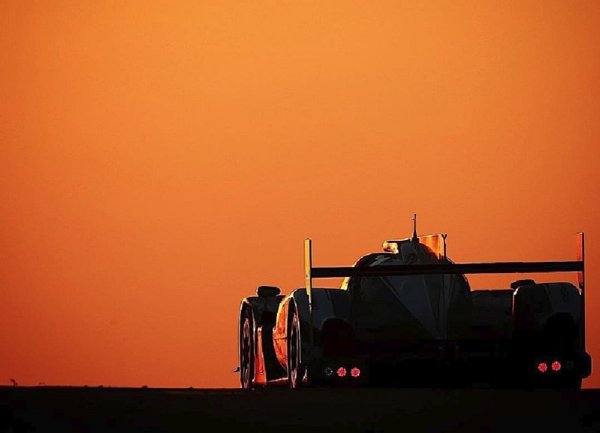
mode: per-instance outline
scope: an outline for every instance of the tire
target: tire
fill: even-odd
[[[287,366],[287,374],[289,387],[292,389],[297,389],[301,387],[304,376],[305,370],[301,362],[301,345],[300,322],[298,314],[295,308],[290,308],[290,315],[288,323]]]
[[[254,343],[254,325],[252,315],[249,311],[243,313],[240,325],[239,352],[240,360],[240,378],[241,388],[246,389],[252,389],[254,381],[254,362],[255,358]]]

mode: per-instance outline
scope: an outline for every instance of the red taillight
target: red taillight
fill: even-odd
[[[561,370],[561,363],[558,361],[554,361],[551,365],[551,369],[556,372]]]
[[[540,362],[537,366],[537,370],[541,373],[543,373],[547,372],[548,368],[548,365],[544,362]]]
[[[338,377],[345,377],[347,375],[347,371],[344,367],[340,367],[337,369],[337,373]]]
[[[353,378],[356,378],[360,376],[361,372],[361,370],[359,368],[355,367],[351,369],[350,373]]]

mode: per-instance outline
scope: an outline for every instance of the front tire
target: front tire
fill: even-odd
[[[301,344],[300,321],[298,314],[295,308],[291,309],[288,325],[288,339],[287,368],[288,384],[291,389],[297,389],[301,387],[305,371],[301,361]]]
[[[242,316],[242,319],[240,325],[240,337],[239,341],[240,345],[240,378],[241,388],[246,389],[252,389],[254,381],[254,361],[255,357],[254,348],[254,326],[252,314],[246,311]]]

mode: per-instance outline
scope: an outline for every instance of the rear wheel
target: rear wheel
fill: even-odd
[[[301,345],[300,322],[298,314],[295,307],[291,312],[288,324],[288,342],[287,365],[287,371],[289,387],[293,389],[297,389],[301,386],[304,375],[304,369],[301,362]]]
[[[244,389],[252,389],[254,378],[254,340],[253,331],[254,327],[251,313],[245,312],[242,317],[240,328],[240,377],[241,387]]]

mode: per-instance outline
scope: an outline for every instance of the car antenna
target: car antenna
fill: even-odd
[[[417,223],[417,215],[416,212],[413,216],[412,220],[413,222],[413,235],[412,240],[415,241],[418,239],[417,232],[417,227],[416,229]]]

